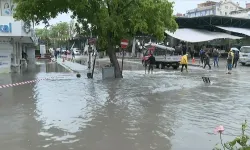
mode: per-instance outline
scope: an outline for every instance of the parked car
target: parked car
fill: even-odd
[[[73,48],[73,51],[75,55],[80,55],[80,50],[77,48]]]
[[[243,65],[249,65],[250,63],[250,46],[243,46],[240,48],[239,57],[239,63],[241,63]]]
[[[166,67],[173,67],[173,69],[177,69],[179,68],[181,56],[175,53],[175,49],[173,48],[164,46],[164,45],[153,44],[151,45],[147,45],[143,54],[142,60],[142,64],[145,65],[146,61],[148,60],[149,56],[150,53],[154,55],[156,63],[156,68],[164,69]],[[154,49],[150,49],[153,45],[156,48]]]

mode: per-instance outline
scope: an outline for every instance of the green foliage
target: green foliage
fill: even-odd
[[[73,12],[73,17],[78,19],[79,24],[82,24],[83,31],[89,34],[90,30],[94,35],[98,36],[99,42],[98,42],[101,47],[107,47],[108,44],[113,46],[118,45],[122,38],[126,38],[130,39],[139,32],[142,33],[155,36],[158,40],[163,40],[164,36],[164,31],[167,29],[171,31],[175,31],[178,26],[173,15],[173,3],[166,0],[90,0],[43,0],[14,0],[18,5],[16,6],[14,17],[19,20],[21,19],[25,21],[33,21],[38,24],[41,20],[42,22],[47,23],[49,19],[56,17],[60,13],[68,12],[69,11]],[[85,26],[88,24],[91,24],[91,29]],[[77,31],[81,31],[80,29]]]
[[[36,34],[41,40],[45,41],[48,46],[56,47],[59,46],[63,46],[67,44],[67,40],[71,37],[74,32],[74,22],[69,23],[65,22],[63,22],[41,29],[36,29]]]
[[[250,150],[250,145],[248,145],[249,136],[245,135],[245,133],[247,126],[247,121],[245,121],[242,125],[242,134],[234,139],[234,140],[224,143],[222,146],[224,150],[226,149],[229,150]],[[213,149],[216,150],[221,150],[221,147],[220,149],[219,144],[216,144],[215,148]]]

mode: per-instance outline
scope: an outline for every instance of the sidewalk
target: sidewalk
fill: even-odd
[[[87,66],[82,65],[78,63],[65,60],[64,63],[62,58],[57,58],[57,61],[55,61],[55,60],[53,57],[52,61],[57,62],[59,64],[64,67],[71,72],[75,72],[75,73],[79,72],[83,72],[87,70]]]

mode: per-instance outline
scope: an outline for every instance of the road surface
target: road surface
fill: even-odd
[[[190,67],[189,73],[180,73],[180,70],[155,70],[154,74],[145,74],[144,68],[133,62],[125,62],[124,79],[108,80],[105,81],[101,80],[100,70],[97,70],[93,80],[89,80],[86,76],[87,70],[82,72],[82,78],[77,79],[74,74],[68,72],[63,68],[54,63],[40,62],[24,70],[21,75],[0,75],[0,84],[7,84],[36,79],[49,78],[36,83],[17,86],[16,87],[0,89],[0,147],[4,150],[67,150],[71,149],[78,150],[154,150],[177,150],[196,149],[211,150],[215,144],[219,142],[219,136],[213,134],[214,128],[219,125],[224,125],[225,129],[224,136],[225,141],[233,138],[241,133],[240,125],[245,119],[249,120],[250,93],[249,78],[250,67],[240,67],[233,71],[232,75],[225,74],[226,71],[224,67],[213,69],[211,71],[197,67]],[[212,85],[205,85],[202,81],[201,76],[209,76],[212,82]]]

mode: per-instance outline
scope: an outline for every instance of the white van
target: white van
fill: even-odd
[[[149,45],[147,45],[145,46],[146,50],[143,54],[142,60],[142,64],[145,65],[145,63],[149,57],[149,54],[152,53],[155,57],[156,68],[164,69],[165,67],[170,68],[168,67],[173,67],[173,69],[178,69],[181,58],[181,56],[177,54],[175,54],[175,49],[170,47],[167,47],[163,45],[153,44]],[[156,47],[155,48],[153,51],[153,49],[151,50],[147,48],[152,46]]]
[[[239,63],[241,63],[243,65],[249,65],[250,63],[250,46],[243,46],[240,48],[239,57]]]
[[[80,55],[80,50],[77,48],[73,48],[73,50],[75,55]]]

